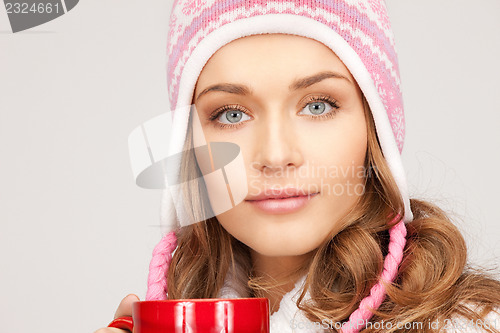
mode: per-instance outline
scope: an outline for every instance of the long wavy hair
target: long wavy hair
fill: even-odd
[[[388,251],[389,232],[388,216],[403,215],[404,205],[398,189],[380,147],[370,109],[364,98],[365,116],[368,134],[368,144],[365,162],[365,191],[351,211],[342,220],[343,230],[330,236],[314,252],[308,261],[282,281],[267,282],[254,275],[249,248],[229,234],[220,224],[216,217],[184,227],[177,231],[178,245],[169,267],[167,279],[168,299],[193,298],[215,298],[223,286],[226,275],[229,271],[242,289],[238,292],[256,297],[306,273],[305,286],[296,304],[312,322],[323,323],[344,323],[377,281],[383,269],[383,260]],[[436,332],[447,326],[452,318],[461,318],[478,323],[493,309],[500,306],[500,283],[489,270],[471,267],[467,262],[467,249],[463,236],[444,211],[432,203],[412,198],[410,204],[415,219],[407,225],[407,243],[396,281],[386,287],[387,296],[363,332]],[[185,179],[197,179],[201,174],[192,150],[192,127],[190,123],[181,166],[181,176]],[[190,182],[183,190],[184,202],[189,202],[193,217],[201,216],[201,211],[209,209],[206,202],[200,201],[200,192],[207,193],[203,184]],[[310,292],[310,300],[304,300],[306,290]],[[485,330],[491,332],[500,332],[492,327]],[[336,327],[331,324],[330,329],[336,333]]]

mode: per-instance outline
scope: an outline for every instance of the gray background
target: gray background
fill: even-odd
[[[110,321],[120,300],[129,293],[136,293],[144,300],[150,255],[161,234],[158,226],[160,194],[158,190],[144,190],[135,186],[129,163],[127,141],[129,133],[141,123],[168,110],[166,87],[166,38],[171,1],[101,0],[81,2],[65,16],[27,31],[12,35],[4,8],[0,8],[0,318],[2,332],[92,332]],[[500,263],[500,225],[497,213],[497,190],[500,186],[498,173],[500,140],[500,107],[498,102],[500,67],[500,0],[467,1],[389,0],[388,5],[398,49],[406,111],[407,134],[403,156],[412,195],[434,201],[449,211],[465,235],[473,263],[498,267]]]

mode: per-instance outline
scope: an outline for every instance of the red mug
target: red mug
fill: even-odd
[[[189,299],[154,301],[137,301],[132,304],[132,317],[120,317],[112,321],[108,326],[124,329],[136,333],[222,333],[269,333],[269,302],[267,298],[242,298],[238,299]]]

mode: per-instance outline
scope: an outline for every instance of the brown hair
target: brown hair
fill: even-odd
[[[363,332],[436,332],[452,318],[462,317],[477,323],[491,310],[500,305],[500,282],[494,279],[487,270],[474,268],[467,264],[466,247],[464,238],[445,212],[431,203],[416,199],[410,199],[414,220],[407,224],[407,242],[398,275],[393,284],[387,286],[387,297],[371,319],[370,324]],[[368,172],[365,185],[365,191],[355,207],[343,220],[344,229],[328,238],[314,253],[309,262],[299,271],[293,272],[294,277],[307,272],[305,286],[296,304],[310,320],[320,323],[344,323],[367,295],[381,274],[389,240],[387,217],[404,211],[404,205],[399,191],[380,148],[373,119],[366,100],[364,100],[368,135],[368,146],[365,163]],[[231,267],[234,276],[249,295],[258,296],[261,291],[283,283],[279,281],[270,285],[252,276],[252,264],[248,247],[229,234],[214,217],[195,224],[184,227],[177,232],[178,244],[168,271],[168,299],[193,298],[212,298],[217,296]],[[180,173],[189,179],[197,179],[199,172],[194,154],[189,149],[192,145],[192,130],[189,126]],[[191,187],[184,188],[185,199],[192,204],[194,215],[197,209],[206,209],[198,199],[200,191],[206,191],[201,183],[195,184],[191,183]],[[306,303],[304,297],[307,290],[311,297]],[[500,332],[492,327],[490,332]],[[383,321],[384,325],[374,325]],[[332,331],[337,331],[332,324]]]

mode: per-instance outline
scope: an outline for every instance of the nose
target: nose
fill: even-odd
[[[263,119],[257,128],[256,138],[257,142],[256,149],[256,160],[259,170],[265,172],[273,172],[282,171],[287,168],[296,168],[303,164],[304,161],[300,146],[300,139],[301,135],[297,131],[291,119],[283,112],[268,112],[267,114],[274,114]]]

